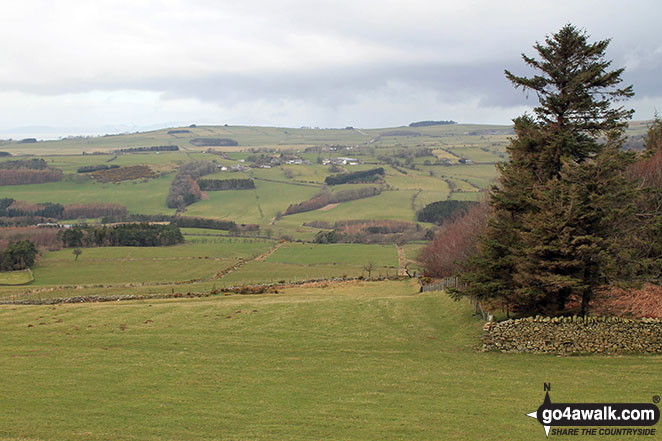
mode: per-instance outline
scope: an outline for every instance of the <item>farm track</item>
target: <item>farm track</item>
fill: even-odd
[[[407,260],[405,252],[405,250],[396,244],[396,246],[398,257],[398,275],[401,276],[405,276],[407,275],[406,270]]]
[[[243,259],[233,265],[222,270],[215,275],[212,279],[220,279],[233,272],[237,270],[247,263],[252,262],[258,262],[263,260],[267,258],[275,252],[284,244],[288,242],[279,242],[266,252],[258,256],[253,259]]]

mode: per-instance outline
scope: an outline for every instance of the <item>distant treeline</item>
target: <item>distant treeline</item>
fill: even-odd
[[[18,185],[37,184],[51,182],[56,182],[62,180],[62,171],[54,169],[38,170],[37,169],[25,169],[14,169],[10,170],[6,169],[0,169],[0,185]]]
[[[367,170],[328,176],[325,180],[326,184],[331,185],[337,185],[349,183],[365,183],[374,182],[384,175],[384,168],[378,168]]]
[[[229,138],[192,138],[189,142],[193,145],[200,147],[205,146],[235,146],[239,145],[237,141],[233,139]]]
[[[142,223],[153,222],[169,222],[181,228],[199,228],[230,231],[238,228],[234,221],[223,220],[192,217],[160,215],[126,214],[119,216],[107,216],[101,219],[104,224],[127,222],[138,222]]]
[[[194,217],[183,217],[173,217],[172,223],[182,228],[199,228],[219,230],[225,230],[229,231],[238,229],[234,221],[219,220]]]
[[[185,164],[182,166],[172,182],[169,191],[166,201],[168,207],[180,209],[185,207],[201,199],[202,196],[200,188],[196,180],[202,176],[213,173],[217,170],[217,164],[212,162],[198,161]]]
[[[10,169],[12,170],[23,169],[44,170],[48,168],[47,162],[43,159],[30,158],[32,159],[18,160],[12,160],[8,161],[0,162],[0,169]]]
[[[33,184],[51,182],[55,182],[62,179],[62,170],[49,169],[45,160],[32,158],[24,160],[13,160],[0,162],[0,185],[18,185]]]
[[[22,240],[28,240],[33,243],[36,247],[44,248],[50,250],[56,250],[61,248],[61,241],[57,238],[58,230],[54,228],[42,228],[34,226],[17,226],[11,225],[0,228],[0,248],[6,248],[10,243]]]
[[[144,223],[138,224],[125,224],[108,227],[76,227],[60,231],[59,236],[64,247],[102,246],[134,246],[141,247],[174,245],[185,241],[179,228],[174,224],[162,225],[155,225]]]
[[[127,153],[148,152],[172,151],[179,151],[179,147],[170,145],[160,145],[162,146],[138,147],[121,149],[114,151],[117,153]]]
[[[26,138],[19,141],[17,142],[20,143],[36,143],[37,141],[37,139],[35,138]]]
[[[217,179],[198,179],[197,182],[201,191],[235,190],[254,189],[255,185],[253,179],[225,179],[221,180]]]
[[[478,204],[479,202],[469,201],[446,200],[448,201],[438,201],[427,205],[417,213],[417,220],[421,222],[429,222],[441,225],[444,221],[466,212],[470,207]]]
[[[80,167],[77,169],[77,173],[89,173],[94,172],[100,170],[106,170],[110,169],[119,168],[119,165],[92,165],[88,166],[84,166]]]
[[[409,124],[409,127],[421,127],[428,126],[441,125],[445,125],[456,124],[456,122],[452,120],[449,120],[445,121],[425,121],[413,122]]]
[[[4,151],[0,151],[0,157],[7,157],[11,156],[11,153]]]
[[[334,192],[336,193],[324,192],[319,194],[307,201],[302,202],[298,204],[293,204],[288,207],[284,215],[288,215],[315,210],[323,207],[329,204],[338,203],[375,196],[381,194],[381,189],[374,187],[368,187],[366,188],[353,189]]]
[[[187,129],[172,129],[167,132],[167,134],[178,134],[191,133],[191,131]]]
[[[4,198],[0,200],[0,217],[11,218],[27,217],[36,218],[43,218],[57,220],[83,218],[95,218],[105,216],[120,216],[127,214],[127,209],[122,205],[110,203],[70,204],[65,205],[58,203],[47,202],[38,204],[21,201],[16,201],[11,198]]]

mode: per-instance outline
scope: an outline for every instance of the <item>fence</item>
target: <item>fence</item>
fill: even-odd
[[[464,286],[460,280],[456,277],[448,277],[450,278],[445,278],[440,281],[436,283],[428,284],[423,284],[419,278],[419,282],[421,285],[421,292],[435,291],[444,290],[448,288],[461,288]]]
[[[419,277],[420,292],[439,291],[449,288],[461,288],[465,285],[456,277],[448,277],[450,278],[445,278],[438,282],[430,284],[423,284],[421,279]],[[474,310],[474,315],[480,315],[484,321],[489,322],[493,320],[493,316],[489,311],[485,311],[481,303],[478,299],[471,297],[470,302]]]

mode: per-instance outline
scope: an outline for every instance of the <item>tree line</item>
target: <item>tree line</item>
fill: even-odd
[[[70,204],[65,205],[58,203],[47,202],[43,203],[31,203],[23,201],[17,201],[12,198],[2,198],[0,201],[0,217],[13,218],[26,217],[59,220],[65,219],[88,218],[95,218],[105,216],[120,216],[127,213],[126,207],[120,204],[108,203]]]
[[[235,179],[198,179],[197,183],[201,191],[236,190],[255,189],[255,182],[251,179]]]
[[[445,221],[462,212],[466,212],[471,206],[478,204],[477,202],[471,201],[446,200],[431,203],[425,206],[424,208],[417,212],[417,220],[421,222],[428,222],[440,225]]]
[[[144,247],[173,245],[184,242],[183,236],[178,226],[171,224],[165,225],[142,223],[138,224],[124,224],[107,227],[77,227],[61,230],[58,234],[64,248],[80,247],[129,246]]]
[[[172,145],[159,145],[161,146],[139,147],[125,148],[123,149],[115,150],[115,153],[128,153],[149,152],[158,152],[165,151],[163,152],[172,151],[179,151],[179,147]]]
[[[374,182],[383,177],[385,172],[383,167],[373,169],[339,174],[326,177],[325,182],[328,185],[339,185],[349,183],[367,183]]]

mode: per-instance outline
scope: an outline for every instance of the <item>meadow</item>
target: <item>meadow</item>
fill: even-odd
[[[542,403],[544,382],[551,383],[554,401],[645,402],[662,387],[660,357],[638,356],[566,357],[476,352],[482,325],[467,304],[454,302],[441,292],[418,293],[415,284],[404,282],[359,282],[291,288],[277,294],[47,306],[0,306],[2,400],[0,404],[0,438],[4,440],[166,440],[246,439],[263,440],[387,440],[394,439],[447,440],[530,440],[544,437],[542,426],[524,415]]]

